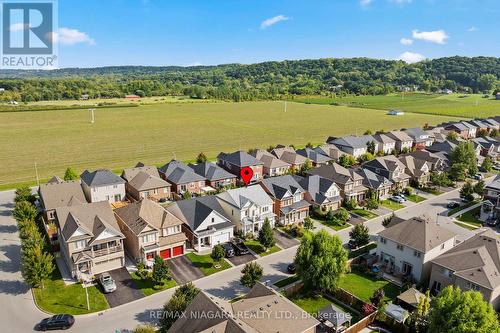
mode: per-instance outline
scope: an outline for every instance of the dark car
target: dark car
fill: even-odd
[[[225,252],[225,256],[228,258],[232,257],[236,254],[235,253],[233,246],[229,243],[226,243],[222,245],[224,246],[223,247]]]
[[[447,204],[447,208],[452,209],[460,207],[460,204],[457,202],[451,202]]]
[[[241,239],[236,239],[238,238],[234,239],[233,240],[231,243],[237,255],[244,255],[249,253],[249,249],[248,248]]]
[[[293,274],[297,273],[296,272],[296,267],[294,263],[290,263],[287,267],[287,269],[288,273]]]
[[[38,325],[38,329],[42,331],[50,330],[63,329],[67,329],[71,327],[74,323],[75,321],[73,316],[68,314],[59,314],[48,318],[43,319]]]
[[[358,246],[357,242],[353,239],[350,239],[347,245],[348,245],[349,249],[356,249]]]

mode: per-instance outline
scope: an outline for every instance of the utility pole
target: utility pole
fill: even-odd
[[[286,114],[287,110],[287,101],[285,101],[284,104],[284,111]]]
[[[92,109],[89,109],[91,121],[90,121],[92,125],[95,121],[94,112],[95,109],[91,108]]]
[[[85,281],[85,286],[84,286],[86,294],[87,310],[90,311],[89,297],[88,294],[88,286],[86,282]]]
[[[37,164],[35,161],[34,165],[36,177],[37,185],[40,186],[39,177],[37,168]]]

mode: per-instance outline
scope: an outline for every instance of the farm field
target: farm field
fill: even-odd
[[[285,113],[283,102],[221,103],[170,103],[145,105],[137,107],[101,108],[95,111],[95,123],[91,125],[89,113],[86,109],[22,112],[0,112],[0,188],[11,188],[21,183],[35,184],[35,162],[40,180],[45,180],[56,174],[62,176],[66,167],[71,166],[79,173],[88,168],[109,168],[116,171],[133,166],[139,161],[160,166],[173,158],[191,162],[201,150],[213,160],[220,151],[231,151],[280,144],[293,144],[299,147],[307,143],[322,144],[329,135],[361,134],[368,129],[375,130],[422,126],[426,123],[435,124],[452,119],[451,117],[411,113],[403,116],[388,116],[385,111],[350,107],[289,103]]]
[[[324,97],[296,97],[294,101],[306,103],[319,104],[330,104],[334,103],[340,105],[383,110],[398,109],[408,112],[431,114],[473,118],[496,116],[500,115],[500,101],[495,100],[493,97],[483,99],[483,95],[475,94],[464,95],[456,94],[445,95],[439,94],[409,93],[411,94],[391,94],[383,96],[361,96],[339,97],[332,98]]]

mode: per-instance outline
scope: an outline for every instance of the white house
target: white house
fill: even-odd
[[[80,175],[82,188],[86,198],[90,202],[107,201],[111,203],[121,201],[125,199],[125,180],[111,172],[110,170],[103,169],[99,169],[93,172],[86,170]]]

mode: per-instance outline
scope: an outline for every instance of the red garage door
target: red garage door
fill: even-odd
[[[166,249],[168,250],[164,250],[160,251],[160,255],[163,259],[167,259],[171,257],[171,249]]]
[[[184,250],[183,246],[182,245],[180,246],[174,247],[173,250],[173,254],[174,258],[176,256],[182,255]]]

